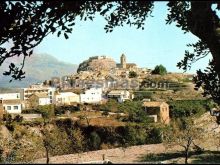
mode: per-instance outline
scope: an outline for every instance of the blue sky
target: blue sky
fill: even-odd
[[[112,33],[105,33],[104,27],[106,23],[103,17],[98,15],[93,21],[77,21],[75,26],[73,28],[73,32],[67,40],[62,36],[58,38],[56,35],[50,35],[35,49],[35,53],[47,53],[57,58],[58,60],[70,63],[77,64],[87,59],[91,56],[95,56],[106,55],[112,57],[118,63],[122,52],[126,55],[128,62],[135,63],[141,67],[154,68],[157,64],[162,64],[166,67],[168,71],[175,72],[184,72],[176,67],[176,65],[184,56],[184,52],[187,48],[186,44],[195,42],[199,39],[190,33],[184,34],[183,31],[175,26],[175,24],[167,25],[165,23],[167,12],[166,2],[156,2],[152,15],[155,17],[149,17],[145,23],[145,30],[140,30],[133,27],[126,26],[122,27],[116,27]],[[194,64],[188,73],[194,73],[199,68],[203,69],[207,66],[210,56],[203,59]]]

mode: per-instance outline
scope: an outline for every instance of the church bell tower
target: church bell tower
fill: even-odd
[[[126,57],[123,53],[121,56],[121,66],[122,68],[126,68]]]

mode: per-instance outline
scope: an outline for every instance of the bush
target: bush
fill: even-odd
[[[40,105],[36,108],[34,109],[30,109],[22,110],[22,113],[27,114],[37,114],[35,113],[39,114],[42,114],[42,117],[45,118],[50,118],[54,116],[55,114],[55,105],[49,104],[51,105]]]
[[[13,123],[6,122],[6,125],[5,125],[9,131],[13,132],[14,131],[14,127]]]
[[[101,143],[101,139],[99,135],[95,132],[92,132],[90,135],[89,144],[90,142],[90,147],[95,150],[96,150],[100,149]]]
[[[80,110],[79,106],[76,106],[70,105],[68,106],[56,106],[54,110],[55,115],[60,115],[65,114],[66,111],[75,112]]]
[[[154,144],[161,143],[163,140],[161,134],[162,136],[161,132],[162,133],[161,131],[163,131],[159,128],[154,128],[150,131],[149,136],[149,142],[150,144]]]
[[[108,116],[109,114],[109,112],[107,111],[105,111],[103,112],[102,113],[103,116]]]
[[[212,101],[206,100],[178,100],[174,101],[171,101],[168,103],[170,108],[170,117],[173,118],[177,118],[188,117],[194,115],[200,115],[204,113],[212,108],[212,104],[210,102]]]
[[[99,108],[101,111],[117,112],[118,110],[119,103],[114,99],[109,99],[107,103],[105,104],[100,105]]]
[[[3,114],[3,121],[9,122],[13,122],[12,115],[7,113],[5,114]]]
[[[148,99],[152,99],[153,93],[152,91],[143,91],[141,92],[135,92],[134,99],[134,101],[142,101],[142,100],[147,98]]]
[[[152,70],[152,74],[156,74],[163,75],[167,74],[167,72],[166,68],[162,65],[157,65],[153,71]]]
[[[132,71],[130,71],[129,74],[129,78],[136,78],[138,76],[136,72]]]
[[[17,115],[16,115],[13,120],[17,122],[22,122],[23,120],[23,116]]]
[[[55,114],[55,109],[54,105],[45,105],[43,106],[38,106],[38,108],[37,108],[39,112],[40,113],[41,113],[43,118],[50,118],[54,116]]]

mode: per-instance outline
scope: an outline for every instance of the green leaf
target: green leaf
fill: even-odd
[[[60,36],[61,32],[60,30],[57,34],[58,38]]]
[[[67,34],[65,32],[64,35],[65,39],[68,39],[69,38]]]
[[[12,63],[10,64],[13,69],[15,66],[15,65],[16,64]]]
[[[75,22],[72,23],[67,26],[71,26],[75,25]]]

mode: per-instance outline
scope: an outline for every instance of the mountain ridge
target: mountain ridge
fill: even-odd
[[[26,58],[25,65],[23,71],[26,71],[25,78],[20,81],[18,80],[13,80],[10,84],[9,82],[11,78],[11,77],[3,75],[4,71],[7,71],[8,69],[9,64],[13,62],[14,63],[19,66],[19,62],[20,64],[22,59],[18,57],[9,59],[3,63],[0,67],[0,87],[3,88],[13,88],[26,87],[34,83],[41,82],[45,80],[51,79],[51,77],[60,77],[71,74],[76,73],[76,72],[78,65],[64,62],[57,59],[51,55],[44,53],[40,54],[34,54],[28,58]]]

